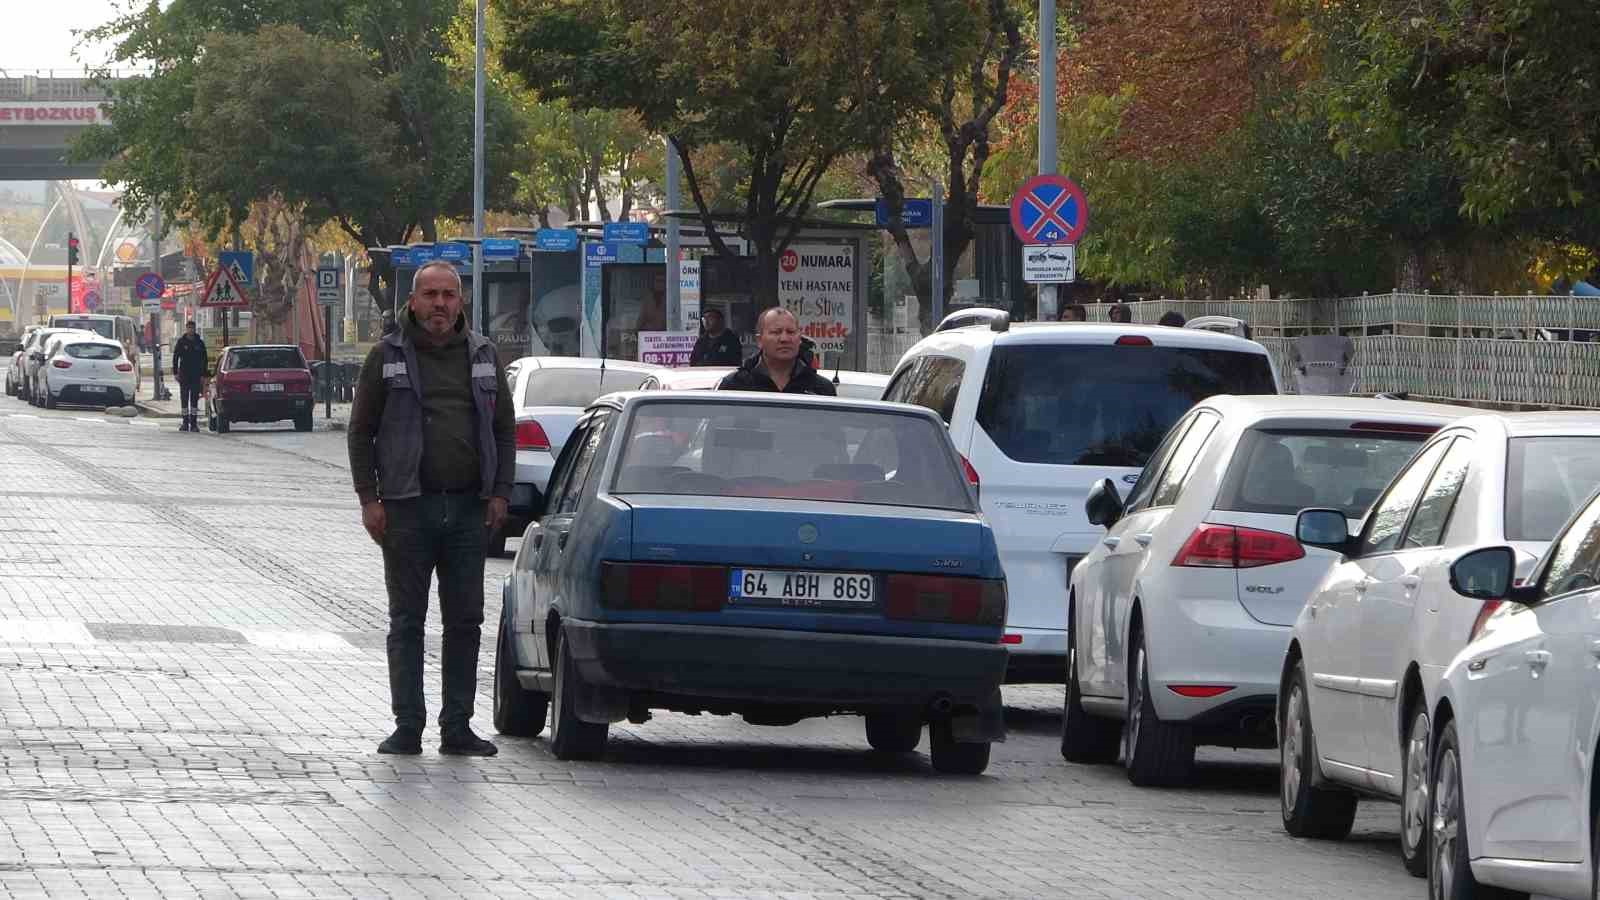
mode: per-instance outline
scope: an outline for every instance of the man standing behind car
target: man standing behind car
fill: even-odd
[[[760,351],[719,383],[720,390],[740,390],[837,396],[835,387],[800,358],[801,339],[797,318],[783,307],[772,307],[763,312],[757,322],[757,346]]]
[[[493,343],[466,326],[460,278],[450,263],[436,260],[418,269],[407,306],[398,312],[398,330],[385,336],[370,352],[361,371],[349,425],[348,453],[365,529],[382,549],[389,606],[388,667],[395,731],[379,745],[378,753],[418,755],[426,719],[423,679],[423,636],[432,576],[437,570],[443,638],[441,660],[443,686],[439,752],[449,755],[494,756],[498,748],[471,731],[483,606],[483,583],[487,538],[506,520],[514,470],[514,411],[509,387]]]
[[[197,332],[195,321],[189,320],[186,324],[186,330],[176,343],[173,354],[173,375],[179,384],[182,415],[181,431],[196,432],[200,398],[208,367],[208,352],[203,340]]]
[[[702,315],[703,330],[691,353],[690,366],[739,366],[743,360],[739,337],[724,327],[724,314],[719,308],[707,308]]]

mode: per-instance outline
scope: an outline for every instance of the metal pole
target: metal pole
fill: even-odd
[[[152,357],[154,372],[154,398],[160,402],[171,398],[164,386],[161,362],[161,337],[159,299],[158,308],[151,314],[153,346]],[[153,269],[159,276],[161,255],[160,250],[161,232],[160,209],[158,205],[152,207],[151,220],[150,224],[153,260]]]
[[[1056,0],[1040,0],[1038,43],[1040,48],[1039,120],[1038,133],[1038,174],[1054,174],[1057,168],[1056,43]],[[1057,312],[1057,287],[1053,284],[1039,284],[1037,317],[1046,321],[1055,319]]]
[[[944,318],[945,280],[944,251],[944,187],[936,180],[932,185],[931,249],[930,256],[931,276],[930,323],[935,326]]]
[[[333,308],[332,304],[323,304],[325,323],[325,331],[323,344],[324,350],[324,366],[322,371],[325,390],[325,419],[331,419],[331,412],[333,385],[331,359]]]
[[[476,241],[473,248],[472,275],[472,304],[478,332],[487,333],[488,316],[483,301],[483,275],[482,242],[483,235],[485,163],[484,148],[485,116],[485,76],[484,43],[485,0],[476,0],[475,33],[474,151],[473,198],[473,224]]]
[[[670,329],[675,331],[684,326],[681,303],[680,226],[677,218],[669,216],[666,225],[666,259],[667,267],[666,316]],[[680,159],[670,138],[664,138],[666,154],[666,204],[669,212],[678,210],[680,202]]]
[[[75,233],[69,230],[68,237],[68,251],[66,271],[66,291],[67,301],[66,312],[70,314],[76,311],[72,307],[72,296],[71,292],[72,272],[72,266],[71,249],[75,239]]]

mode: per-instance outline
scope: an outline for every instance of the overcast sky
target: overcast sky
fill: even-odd
[[[20,0],[6,3],[4,52],[0,54],[0,68],[13,76],[39,69],[61,69],[74,70],[103,64],[109,55],[109,46],[78,48],[78,40],[71,32],[101,25],[119,15],[126,7],[127,0]]]

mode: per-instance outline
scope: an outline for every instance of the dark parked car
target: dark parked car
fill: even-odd
[[[603,752],[611,721],[645,722],[653,709],[740,715],[753,725],[788,725],[813,716],[863,714],[868,742],[878,752],[910,752],[929,725],[932,765],[941,772],[978,773],[987,767],[990,743],[1005,736],[999,688],[1008,660],[1000,642],[1007,592],[994,540],[942,422],[929,410],[903,405],[790,395],[653,391],[611,395],[594,402],[577,422],[555,465],[545,517],[526,534],[505,587],[494,682],[494,722],[502,734],[537,736],[550,718],[552,752],[561,759],[595,758]]]
[[[312,376],[301,350],[294,345],[246,345],[226,347],[217,361],[217,371],[211,383],[211,429],[225,434],[234,422],[271,422],[292,419],[298,431],[311,431],[313,415]]]

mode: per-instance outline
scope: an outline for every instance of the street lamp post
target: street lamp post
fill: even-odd
[[[1056,8],[1056,0],[1040,0],[1039,29],[1040,65],[1038,144],[1038,174],[1056,174],[1057,160]],[[1046,321],[1055,320],[1057,312],[1057,285],[1048,283],[1038,285],[1038,318]]]
[[[472,295],[471,302],[478,330],[484,333],[488,332],[488,315],[484,307],[482,242],[483,238],[485,162],[484,153],[485,107],[484,25],[485,17],[485,0],[476,0],[475,25],[474,132],[473,220]]]

